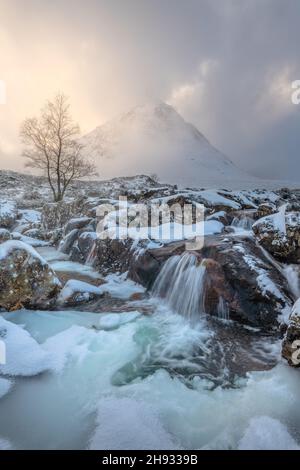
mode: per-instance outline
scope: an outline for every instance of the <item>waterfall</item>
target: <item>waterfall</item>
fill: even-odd
[[[223,298],[224,297],[220,297],[219,300],[217,308],[217,317],[220,319],[225,320],[229,320],[229,311],[228,306],[226,302]]]
[[[180,256],[174,256],[167,260],[160,272],[153,286],[153,295],[164,298],[169,306],[178,313],[191,320],[195,319],[200,313],[204,311],[204,291],[205,269],[203,262],[200,265],[196,256],[191,253],[185,253]]]
[[[96,241],[95,241],[92,246],[90,252],[89,252],[85,262],[86,265],[93,266],[97,253],[97,245]]]
[[[288,283],[291,292],[296,300],[300,297],[299,273],[299,267],[295,265],[287,265],[283,267],[283,273]]]
[[[248,231],[252,230],[253,220],[253,219],[247,216],[242,216],[244,217],[234,217],[234,219],[232,221],[231,226],[234,228],[243,230]]]

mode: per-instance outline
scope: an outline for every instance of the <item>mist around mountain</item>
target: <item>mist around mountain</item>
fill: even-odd
[[[250,185],[254,186],[257,179],[240,169],[228,158],[215,148],[195,126],[185,121],[181,115],[171,106],[162,102],[158,102],[137,107],[97,128],[83,137],[81,141],[85,148],[85,154],[94,160],[103,179],[119,176],[132,176],[138,174],[155,174],[161,180],[184,187],[212,186],[217,187],[244,187]]]

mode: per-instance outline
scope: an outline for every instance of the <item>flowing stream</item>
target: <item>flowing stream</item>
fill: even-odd
[[[39,449],[178,449],[298,448],[300,441],[299,372],[288,367],[280,360],[280,341],[261,336],[259,332],[215,319],[207,318],[203,311],[205,268],[192,254],[173,257],[165,265],[155,284],[150,296],[139,301],[132,301],[123,294],[124,311],[120,313],[106,313],[66,310],[62,311],[40,312],[22,310],[5,314],[6,328],[12,339],[23,331],[24,341],[21,349],[13,348],[17,368],[19,359],[25,362],[31,376],[5,376],[10,382],[10,390],[0,398],[0,448]],[[53,251],[44,249],[43,256],[70,277],[78,272],[79,267]],[[40,351],[36,360],[43,356],[45,364],[33,362],[32,349]],[[97,273],[87,266],[86,276],[96,280]],[[226,318],[226,308],[220,299],[220,317]],[[127,289],[126,282],[121,280],[117,290]],[[142,311],[151,311],[151,315],[143,315]]]

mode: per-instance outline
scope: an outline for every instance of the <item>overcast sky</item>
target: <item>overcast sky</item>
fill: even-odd
[[[50,0],[0,0],[0,79],[6,83],[7,104],[0,104],[0,155],[2,168],[22,169],[18,133],[21,120],[38,112],[45,100],[61,90],[70,96],[74,116],[80,123],[82,132],[86,132],[138,104],[161,99],[171,104],[189,121],[193,122],[212,143],[241,167],[258,175],[280,179],[291,178],[300,180],[300,107],[291,103],[291,83],[300,78],[300,0]]]

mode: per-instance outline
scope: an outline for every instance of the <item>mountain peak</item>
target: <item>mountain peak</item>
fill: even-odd
[[[170,105],[162,101],[155,101],[134,107],[129,111],[99,127],[81,139],[87,155],[93,158],[99,167],[99,172],[103,178],[111,178],[117,176],[132,176],[143,173],[148,175],[155,173],[164,181],[185,186],[201,186],[208,181],[225,186],[227,181],[231,184],[233,179],[249,179],[248,175],[239,170],[230,160],[212,146],[196,127],[189,123]]]

